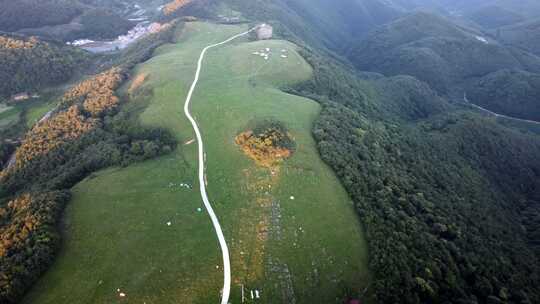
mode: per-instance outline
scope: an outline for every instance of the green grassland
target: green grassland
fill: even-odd
[[[46,92],[44,95],[38,98],[34,98],[11,105],[6,105],[0,102],[0,131],[6,131],[7,128],[17,128],[21,130],[14,133],[19,133],[30,128],[49,111],[53,109],[56,105],[57,92]]]
[[[368,286],[367,253],[361,229],[349,198],[330,169],[320,159],[310,130],[321,108],[311,100],[286,94],[279,90],[280,86],[293,84],[311,77],[312,69],[297,53],[294,45],[284,41],[250,42],[240,39],[230,44],[208,52],[197,91],[192,101],[192,113],[200,125],[206,148],[209,197],[220,220],[231,251],[233,282],[230,303],[241,303],[241,286],[262,291],[259,303],[336,303],[347,288],[359,292]],[[169,155],[125,168],[114,168],[98,172],[74,187],[74,196],[66,211],[64,244],[54,265],[26,297],[23,303],[217,303],[222,282],[221,254],[215,233],[206,213],[197,210],[203,208],[196,179],[196,144],[184,145],[195,136],[183,112],[183,103],[195,69],[195,63],[202,48],[245,30],[245,26],[218,25],[198,22],[188,23],[179,35],[177,43],[160,47],[153,58],[136,68],[136,74],[148,76],[141,89],[153,92],[145,101],[135,99],[125,106],[135,110],[146,104],[138,118],[144,125],[165,127],[178,136],[179,148]],[[256,166],[234,143],[235,136],[255,121],[269,118],[283,121],[296,141],[297,152],[273,172]],[[271,47],[272,54],[268,62],[251,52]],[[193,189],[181,187],[180,183],[193,184]],[[283,49],[287,50],[287,58],[280,57]],[[118,288],[127,295],[120,298]]]
[[[0,129],[8,127],[19,120],[20,110],[14,107],[5,105],[6,104],[0,104]]]

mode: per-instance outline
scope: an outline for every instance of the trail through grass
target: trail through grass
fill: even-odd
[[[278,40],[251,42],[242,40],[210,51],[207,55],[199,84],[192,101],[192,113],[202,130],[207,156],[208,193],[222,226],[231,252],[233,285],[230,303],[240,303],[243,284],[251,304],[249,290],[259,289],[261,298],[256,303],[337,303],[345,289],[361,290],[368,285],[366,245],[350,200],[332,172],[319,158],[311,132],[312,123],[320,111],[319,105],[311,100],[283,93],[277,88],[311,78],[311,67],[297,54],[295,45]],[[168,128],[178,137],[179,149],[170,155],[124,168],[114,168],[99,172],[74,187],[74,197],[66,211],[65,242],[57,261],[25,299],[25,303],[216,303],[222,283],[221,255],[214,231],[202,204],[196,179],[197,144],[183,145],[195,136],[183,112],[183,102],[195,70],[197,57],[203,47],[246,30],[245,26],[218,25],[199,22],[187,24],[176,43],[159,48],[152,60],[138,66],[135,74],[148,74],[147,79],[140,89],[153,92],[139,118],[143,124]],[[268,118],[279,120],[288,127],[297,144],[297,152],[274,171],[256,166],[234,143],[234,137],[255,121]],[[273,55],[267,60],[251,53],[270,48]],[[192,189],[181,187],[181,183],[192,185]],[[130,104],[134,109],[141,105]]]

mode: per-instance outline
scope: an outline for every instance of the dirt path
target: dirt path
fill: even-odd
[[[240,37],[245,36],[257,28],[250,29],[251,30],[238,34],[218,43],[210,45],[204,48],[200,54],[194,80],[191,86],[184,104],[184,111],[185,115],[191,123],[196,134],[196,138],[198,145],[198,173],[201,197],[203,198],[204,205],[210,217],[217,235],[221,249],[223,258],[224,281],[221,304],[228,304],[228,300],[230,295],[231,279],[231,275],[229,251],[225,238],[218,219],[209,201],[206,190],[205,177],[205,160],[203,143],[201,133],[196,122],[190,113],[189,108],[190,102],[198,82],[204,58],[208,50],[225,44]]]

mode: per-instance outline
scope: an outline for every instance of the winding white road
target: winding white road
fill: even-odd
[[[204,48],[201,53],[198,62],[194,80],[191,86],[184,104],[184,109],[185,115],[191,123],[196,134],[196,138],[198,143],[198,164],[199,162],[198,171],[200,188],[200,192],[206,209],[210,217],[216,232],[222,252],[223,260],[224,283],[223,287],[221,304],[228,304],[228,300],[230,295],[231,281],[231,274],[229,252],[227,244],[218,219],[211,205],[207,196],[205,181],[204,148],[201,133],[196,122],[190,113],[189,108],[190,102],[198,82],[205,54],[210,49],[220,46],[240,37],[245,36],[257,28],[256,27],[248,31],[233,36],[228,39],[218,43],[210,45]]]
[[[465,92],[464,99],[465,103],[470,105],[473,107],[496,117],[500,117],[512,120],[539,125],[540,125],[540,122],[538,121],[524,119],[508,116],[503,114],[499,114],[494,112],[475,104],[470,102],[467,97],[466,93]]]

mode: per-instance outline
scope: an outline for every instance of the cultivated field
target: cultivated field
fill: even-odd
[[[319,159],[311,133],[311,126],[320,109],[318,104],[310,100],[286,94],[277,89],[281,86],[293,84],[311,77],[311,68],[295,51],[296,46],[284,41],[249,42],[243,38],[230,44],[210,51],[207,55],[198,88],[192,100],[192,114],[199,122],[207,153],[209,197],[220,220],[231,251],[233,283],[230,303],[241,303],[241,285],[245,287],[248,304],[252,302],[249,290],[259,290],[261,298],[256,303],[336,303],[346,289],[363,290],[368,284],[367,254],[359,224],[349,199],[330,169]],[[99,172],[74,187],[74,197],[66,211],[65,242],[57,261],[26,298],[24,303],[217,303],[222,282],[221,252],[209,218],[204,211],[196,183],[196,144],[183,145],[194,137],[192,129],[183,113],[183,103],[194,72],[199,52],[205,46],[246,30],[245,26],[231,26],[188,22],[175,44],[160,47],[152,59],[137,67],[137,74],[148,75],[139,90],[153,93],[145,100],[136,99],[126,106],[141,112],[139,118],[143,124],[168,128],[178,137],[179,148],[169,155],[125,168],[115,168]],[[296,142],[297,153],[273,170],[257,167],[234,143],[235,136],[259,120],[268,118],[279,120],[287,126]],[[270,54],[268,60],[251,53],[261,50]]]

